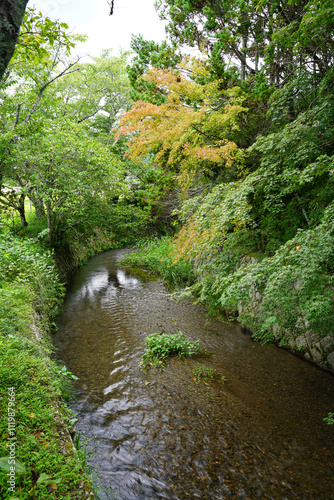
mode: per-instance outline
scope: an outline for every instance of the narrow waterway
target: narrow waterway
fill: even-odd
[[[125,250],[107,252],[93,258],[77,272],[69,288],[54,340],[58,358],[78,377],[78,398],[71,406],[78,416],[77,431],[90,439],[89,459],[101,488],[99,499],[139,500],[158,499],[295,499],[334,500],[334,427],[322,422],[329,411],[334,411],[334,377],[283,350],[255,343],[236,326],[227,326],[217,321],[207,322],[204,308],[187,301],[178,302],[170,296],[161,280],[151,279],[147,273],[130,273],[118,263]],[[144,339],[148,334],[156,332],[176,333],[181,331],[192,340],[199,339],[201,346],[209,355],[183,361],[174,357],[164,371],[152,370],[146,373],[138,368],[144,348]],[[194,371],[199,365],[214,369],[215,379],[197,383]]]

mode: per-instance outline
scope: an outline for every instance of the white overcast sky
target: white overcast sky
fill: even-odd
[[[46,14],[52,19],[57,19],[68,24],[70,29],[77,33],[86,33],[89,37],[89,41],[76,51],[82,55],[87,54],[95,56],[99,55],[102,49],[112,48],[114,56],[118,54],[120,48],[127,50],[130,48],[131,34],[142,34],[145,39],[160,42],[165,39],[164,22],[160,20],[154,8],[154,0],[114,0],[114,12],[112,16],[109,15],[110,10],[107,0],[29,0],[28,7],[34,7]]]

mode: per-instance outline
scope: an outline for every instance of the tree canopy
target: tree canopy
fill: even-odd
[[[141,225],[146,218],[146,212],[137,207],[136,214],[119,203],[120,196],[126,196],[129,190],[126,180],[128,173],[125,163],[110,150],[114,142],[110,132],[120,114],[131,106],[126,68],[128,54],[124,53],[115,58],[109,50],[85,63],[71,56],[71,50],[78,41],[85,40],[83,35],[69,34],[67,24],[52,20],[29,8],[23,20],[19,42],[0,90],[1,108],[0,131],[0,187],[5,185],[0,197],[0,205],[6,211],[13,209],[19,214],[23,226],[27,226],[24,201],[27,196],[33,204],[37,218],[45,220],[49,246],[55,248],[74,236],[82,240],[85,234],[95,229],[113,233],[108,224],[112,220],[119,235],[126,233],[125,217],[129,221],[134,217]]]

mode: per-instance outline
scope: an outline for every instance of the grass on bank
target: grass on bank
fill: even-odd
[[[48,334],[53,323],[63,296],[63,287],[59,282],[51,254],[43,249],[36,238],[24,238],[3,232],[0,236],[0,437],[0,498],[6,500],[17,498],[21,500],[48,499],[77,500],[87,497],[88,485],[84,469],[68,438],[68,430],[74,417],[62,401],[65,388],[67,387],[68,377],[50,358],[51,350]],[[15,455],[15,484],[10,491],[8,480],[8,457]]]
[[[195,279],[192,264],[188,261],[183,259],[174,264],[173,263],[174,258],[173,253],[172,239],[169,237],[164,237],[160,238],[142,239],[137,245],[139,249],[126,255],[122,258],[122,264],[134,268],[143,268],[149,270],[158,275],[163,277],[171,286],[181,286],[194,284]]]
[[[41,356],[41,352],[33,342],[18,335],[2,336],[0,342],[0,354],[1,358],[0,371],[1,398],[0,405],[1,410],[0,421],[1,442],[0,449],[1,459],[13,457],[17,460],[13,490],[9,489],[7,470],[2,467],[0,471],[0,496],[3,500],[15,497],[23,500],[36,498],[40,500],[52,498],[69,500],[82,498],[80,487],[84,477],[83,467],[70,445],[64,424],[69,423],[73,417],[70,411],[60,401],[62,394],[62,382],[56,372],[55,365],[47,356]],[[9,426],[9,415],[12,419]],[[0,463],[4,466],[5,460]]]

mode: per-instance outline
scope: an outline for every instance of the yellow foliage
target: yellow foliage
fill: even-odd
[[[225,90],[220,81],[211,82],[204,85],[195,82],[179,71],[163,69],[151,69],[144,78],[155,85],[158,90],[166,95],[165,103],[158,105],[141,101],[136,102],[133,108],[123,115],[115,139],[125,135],[128,139],[128,157],[133,160],[144,159],[154,152],[155,159],[162,167],[173,171],[181,183],[190,182],[193,177],[202,175],[218,165],[222,167],[229,168],[233,166],[237,169],[243,169],[244,158],[234,141],[230,138],[234,131],[240,130],[240,119],[248,110],[243,104],[247,97],[241,89],[237,87]],[[186,57],[181,65],[196,75],[205,74],[206,70],[203,62]]]

